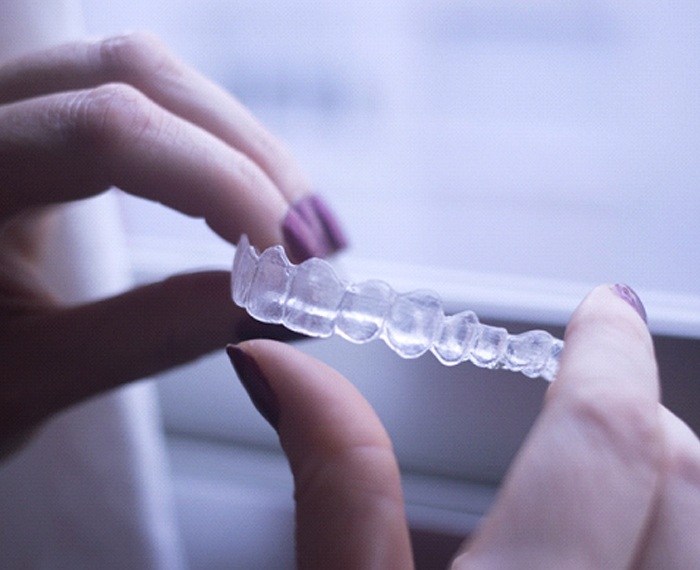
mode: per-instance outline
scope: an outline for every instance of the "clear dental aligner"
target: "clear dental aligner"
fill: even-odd
[[[375,280],[352,284],[342,281],[328,262],[317,258],[312,258],[298,265],[291,264],[281,246],[271,247],[259,254],[244,235],[236,248],[232,276],[233,301],[260,322],[282,324],[290,330],[314,337],[328,337],[335,333],[353,342],[364,343],[380,338],[402,358],[415,358],[430,350],[444,365],[454,365],[467,360],[480,367],[518,371],[529,377],[541,377],[551,382],[555,378],[563,343],[545,331],[537,330],[511,336],[506,329],[480,323],[474,312],[468,310],[449,316],[444,314],[440,298],[432,291],[420,290],[399,295],[385,282]]]

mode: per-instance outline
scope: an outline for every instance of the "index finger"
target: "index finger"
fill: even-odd
[[[236,98],[170,54],[160,41],[148,34],[136,33],[94,42],[81,42],[55,47],[0,66],[0,167],[1,171],[0,218],[8,217],[26,207],[85,197],[114,184],[133,194],[160,201],[184,213],[204,218],[224,239],[235,242],[244,231],[259,248],[284,242],[295,261],[314,256],[322,257],[344,248],[348,242],[334,216],[318,196],[310,193],[309,182],[287,149]]]
[[[211,227],[224,238],[235,243],[242,232],[247,232],[260,248],[283,242],[281,224],[289,206],[267,175],[248,157],[205,130],[169,112],[132,87],[122,84],[108,84],[91,89],[54,94],[0,106],[0,168],[3,182],[0,189],[0,217],[8,217],[30,207],[82,198],[96,194],[113,185],[133,194],[163,203],[187,215],[204,218]]]
[[[46,51],[28,55],[0,67],[0,103],[8,103],[55,93],[88,89],[111,83],[119,83],[131,86],[171,113],[202,128],[238,150],[257,164],[274,183],[289,203],[295,202],[308,192],[310,184],[284,144],[267,130],[240,102],[219,86],[176,58],[157,37],[139,32],[92,42],[80,42],[58,46]]]
[[[240,378],[259,410],[278,431],[294,477],[297,527],[296,531],[298,564],[304,568],[412,568],[411,552],[401,489],[399,468],[388,436],[371,406],[346,378],[322,363],[288,346],[264,340],[253,340],[228,350]]]
[[[574,560],[583,567],[628,568],[634,559],[649,518],[657,488],[663,446],[658,413],[658,381],[651,339],[643,320],[608,286],[601,286],[592,291],[575,312],[567,329],[566,343],[557,380],[552,386],[543,412],[511,468],[493,510],[469,549],[456,563],[456,567],[478,560],[497,561],[496,567],[545,568],[568,567]]]

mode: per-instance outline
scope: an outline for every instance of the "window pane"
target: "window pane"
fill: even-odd
[[[129,28],[152,28],[188,60],[236,94],[291,146],[319,189],[332,200],[349,229],[355,256],[408,263],[591,282],[622,279],[642,288],[694,293],[700,270],[693,254],[700,237],[698,225],[700,168],[695,158],[700,144],[700,113],[697,96],[700,81],[699,37],[694,30],[700,7],[694,2],[632,4],[601,1],[548,2],[416,0],[317,2],[302,1],[216,0],[173,2],[153,1],[112,5],[88,1],[88,21],[92,30],[101,33]],[[154,224],[131,209],[134,232],[151,235]],[[165,236],[181,236],[182,221],[162,213]],[[208,239],[193,223],[193,237]]]

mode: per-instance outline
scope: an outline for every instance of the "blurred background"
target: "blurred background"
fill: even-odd
[[[346,225],[357,257],[426,266],[593,283],[613,280],[629,282],[638,288],[687,293],[696,291],[700,268],[692,246],[700,241],[699,207],[700,89],[700,6],[692,2],[619,2],[587,0],[516,2],[512,0],[357,0],[316,2],[308,0],[126,0],[115,5],[86,0],[87,30],[98,35],[145,28],[162,36],[175,52],[235,94],[290,146],[320,192],[332,202]],[[184,221],[159,209],[129,205],[128,218],[131,240],[166,237],[176,250],[180,240],[211,240],[209,232],[182,232]]]

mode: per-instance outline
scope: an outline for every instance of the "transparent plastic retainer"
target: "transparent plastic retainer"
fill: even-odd
[[[399,294],[383,281],[374,280],[358,283],[348,283],[341,280],[328,262],[318,258],[312,258],[298,265],[291,264],[281,246],[275,246],[258,253],[244,234],[236,248],[232,276],[232,294],[234,302],[259,321],[284,325],[288,329],[313,337],[327,337],[337,334],[354,343],[364,343],[380,338],[402,358],[416,358],[430,350],[444,365],[455,365],[468,360],[479,367],[517,371],[533,378],[540,377],[552,382],[556,375],[563,342],[545,331],[538,329],[511,336],[506,329],[480,323],[474,312],[469,310],[445,316],[440,298],[433,291],[421,290]]]

